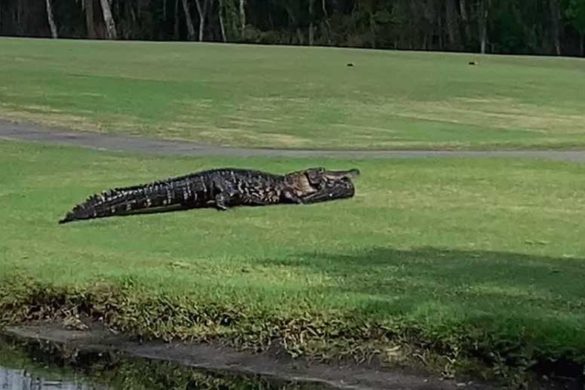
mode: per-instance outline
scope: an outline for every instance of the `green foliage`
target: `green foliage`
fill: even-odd
[[[293,355],[325,359],[348,357],[361,361],[374,357],[391,364],[419,354],[434,367],[440,366],[448,377],[473,359],[491,367],[521,369],[538,361],[564,359],[585,363],[583,320],[585,253],[581,244],[584,201],[574,194],[583,193],[582,165],[535,161],[485,160],[307,161],[303,160],[147,158],[5,142],[0,144],[0,197],[12,207],[1,209],[0,308],[3,324],[29,320],[88,317],[144,338],[220,340],[239,346],[261,350],[276,344]],[[234,209],[228,213],[206,210],[116,218],[58,226],[56,222],[74,203],[99,190],[222,165],[256,167],[277,172],[324,164],[331,168],[356,166],[362,170],[355,199],[321,205]]]
[[[203,41],[223,41],[221,19],[228,42],[237,42],[308,45],[312,34],[315,45],[451,51],[479,51],[483,24],[487,25],[487,48],[492,53],[539,54],[556,54],[556,40],[560,40],[561,52],[566,55],[585,55],[579,49],[579,36],[583,31],[580,14],[583,0],[557,0],[563,7],[560,13],[551,11],[551,5],[558,4],[548,0],[427,0],[423,1],[401,0],[245,0],[242,11],[239,0],[199,0],[207,5],[205,15],[200,15],[195,1],[187,1],[193,25],[197,28],[201,20],[206,20],[203,29]],[[112,0],[111,5],[114,20],[121,39],[146,40],[189,40],[182,1],[128,0]],[[35,36],[49,36],[44,2],[28,0],[5,0],[0,3],[0,35]],[[55,18],[61,38],[88,38],[91,24],[99,37],[105,38],[105,31],[101,17],[88,18],[87,9],[92,9],[96,15],[101,12],[99,0],[52,0]],[[89,1],[93,1],[94,7],[82,7]],[[567,26],[560,34],[560,26]]]
[[[566,6],[566,15],[569,20],[571,24],[581,35],[585,35],[585,0],[565,0]]]

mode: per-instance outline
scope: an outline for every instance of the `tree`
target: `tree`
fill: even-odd
[[[0,35],[76,38],[191,40],[241,41],[255,43],[325,45],[423,50],[475,51],[497,53],[585,55],[585,0],[58,0],[0,0]],[[80,7],[72,7],[76,2]]]
[[[224,5],[224,0],[219,0],[218,9],[218,18],[220,25],[220,30],[223,42],[227,42],[227,38],[224,19],[223,15],[225,10]]]
[[[469,4],[467,0],[459,0],[459,9],[461,21],[463,25],[464,33],[464,37],[463,39],[466,44],[472,39],[471,27],[468,14],[469,16],[468,6]]]
[[[199,32],[198,39],[200,42],[203,41],[205,24],[205,20],[209,3],[209,0],[203,0],[203,6],[201,3],[202,0],[195,0],[195,1],[199,16]]]
[[[177,39],[178,41],[180,32],[179,31],[179,23],[180,19],[179,4],[179,0],[175,0],[175,5],[174,9],[175,9],[174,19],[173,36],[176,41]]]
[[[109,0],[99,0],[102,8],[103,17],[106,29],[106,38],[113,40],[117,39],[117,34],[116,25],[112,13],[110,5]]]
[[[191,41],[195,39],[195,31],[192,18],[190,12],[188,0],[182,0],[183,9],[185,14],[186,23],[188,32],[188,40],[192,40]]]
[[[239,12],[240,18],[241,34],[241,38],[244,39],[245,37],[246,17],[246,9],[245,0],[239,0]]]
[[[572,27],[576,30],[579,35],[580,45],[580,55],[585,57],[585,0],[569,0],[565,6],[565,14],[568,20]]]
[[[90,39],[95,39],[97,36],[94,21],[94,0],[82,0],[82,7],[84,11],[87,33],[87,37]]]
[[[446,18],[447,30],[449,41],[449,45],[451,49],[456,50],[460,49],[459,17],[457,13],[457,9],[456,0],[445,0],[445,10]]]
[[[329,14],[327,6],[327,0],[322,0],[321,2],[321,6],[323,14],[323,17],[324,29],[327,36],[327,43],[329,44],[333,43],[331,41],[331,25],[329,21]]]
[[[58,38],[58,33],[56,24],[54,18],[54,16],[52,8],[51,0],[46,0],[46,8],[48,23],[49,24],[52,38],[54,39]]]
[[[559,0],[549,0],[550,9],[551,15],[552,35],[553,43],[556,55],[561,56],[560,24],[561,18],[561,14]]]
[[[313,25],[314,12],[313,10],[314,0],[308,0],[308,4],[309,22],[309,45],[312,46],[314,42],[314,23]]]
[[[485,54],[487,45],[488,35],[488,26],[489,14],[490,0],[479,0],[479,4],[478,21],[479,29],[480,51],[481,54]]]

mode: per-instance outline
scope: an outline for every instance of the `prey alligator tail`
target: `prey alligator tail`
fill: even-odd
[[[346,171],[332,171],[321,168],[312,168],[281,175],[255,170],[228,168],[222,168],[197,172],[187,175],[135,186],[116,188],[91,196],[71,210],[59,223],[129,214],[142,211],[175,208],[191,208],[214,207],[220,210],[226,210],[231,207],[248,205],[257,206],[288,203],[307,204],[352,197],[356,191],[350,179],[360,174],[356,168]]]

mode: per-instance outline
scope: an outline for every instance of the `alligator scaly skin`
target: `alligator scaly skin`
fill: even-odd
[[[335,172],[319,168],[312,168],[283,175],[278,175],[256,170],[229,168],[223,168],[197,172],[187,175],[130,187],[115,188],[89,197],[82,203],[74,207],[59,223],[129,214],[136,211],[174,207],[189,208],[214,207],[222,211],[235,206],[260,206],[284,203],[313,203],[354,196],[354,188],[349,177],[360,173],[356,170]]]

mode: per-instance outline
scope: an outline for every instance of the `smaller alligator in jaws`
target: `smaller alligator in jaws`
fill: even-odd
[[[91,196],[71,210],[59,223],[129,214],[136,212],[154,212],[172,208],[188,209],[193,208],[214,207],[220,210],[226,210],[230,207],[247,205],[252,206],[293,203],[300,204],[307,204],[353,197],[355,190],[351,179],[359,175],[359,170],[353,169],[346,171],[331,171],[321,167],[292,172],[284,175],[278,175],[255,170],[228,168],[201,171],[188,175],[131,187],[117,188]]]

